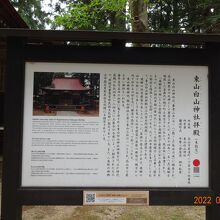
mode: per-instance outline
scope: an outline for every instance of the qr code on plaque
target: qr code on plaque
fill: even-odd
[[[86,196],[86,203],[95,203],[95,193],[87,193]]]

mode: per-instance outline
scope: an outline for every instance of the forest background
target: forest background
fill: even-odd
[[[186,33],[213,33],[220,32],[220,0],[11,0],[12,3],[22,17],[27,23],[31,29],[49,29],[76,30],[91,30],[112,31],[157,32]]]

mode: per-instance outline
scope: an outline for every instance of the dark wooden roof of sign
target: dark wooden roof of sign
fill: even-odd
[[[0,28],[6,27],[11,28],[29,28],[27,24],[25,22],[20,16],[18,13],[9,1],[10,0],[0,0]]]
[[[80,81],[80,79],[76,78],[54,78],[52,81],[51,86],[47,87],[44,87],[45,90],[50,90],[71,91],[87,91],[91,89],[83,87]]]
[[[93,31],[72,31],[50,30],[39,30],[17,29],[9,29],[1,29],[0,33],[0,37],[5,37],[3,38],[12,37],[17,37],[26,38],[28,43],[37,42],[56,42],[54,41],[61,42],[69,41],[90,42],[112,42],[116,45],[122,43],[128,43],[130,42],[135,43],[170,44],[202,45],[208,43],[220,43],[220,34],[185,34],[163,33],[149,33],[127,32],[115,32]]]

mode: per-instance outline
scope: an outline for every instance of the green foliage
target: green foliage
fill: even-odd
[[[212,27],[214,27],[218,24],[220,24],[220,0],[182,0],[178,1],[170,0],[150,0],[149,9],[150,7],[149,14],[149,25],[152,31],[173,32],[184,32],[197,33],[208,32],[206,31],[213,32]]]
[[[31,29],[44,29],[45,25],[45,23],[49,22],[48,15],[47,13],[42,10],[42,6],[43,0],[11,0],[12,5],[18,10],[18,12]]]
[[[74,1],[67,4],[66,10],[61,11],[61,14],[57,15],[53,23],[53,27],[61,27],[68,30],[89,30],[87,29],[94,30],[125,30],[125,22],[126,16],[124,12],[127,1],[125,0],[114,0],[110,1],[102,0],[93,0],[86,3],[83,1]]]
[[[169,32],[179,33],[184,32],[195,32],[199,33],[208,31],[211,32],[213,27],[220,23],[220,4],[219,0],[182,0],[178,1],[172,0],[142,0],[147,5],[148,9],[146,13],[148,13],[148,25],[150,31]],[[77,29],[84,30],[128,30],[129,24],[131,27],[131,22],[135,18],[131,18],[130,13],[132,10],[132,2],[136,1],[138,0],[91,0],[76,0],[74,1],[66,0],[66,9],[60,12],[55,18],[53,25],[55,28],[60,27],[64,29],[71,30]],[[127,9],[130,4],[130,12]]]
[[[141,28],[141,24],[145,25],[149,31],[181,33],[184,32],[192,33],[215,32],[220,32],[220,0],[160,0],[59,0],[56,4],[53,15],[55,15],[54,20],[50,22],[52,28],[57,29],[55,28],[70,30],[94,30],[117,31],[131,31],[131,26],[138,25],[136,21],[142,21],[136,31],[143,30],[146,28]],[[42,9],[43,0],[10,0],[18,10],[20,14],[30,27],[34,29],[43,29],[45,25],[49,20],[49,14],[45,13]],[[147,6],[147,10],[139,10],[143,3]],[[139,11],[139,15],[132,16],[132,11]],[[61,7],[61,3],[65,5],[65,7]],[[137,8],[131,8],[135,6]]]

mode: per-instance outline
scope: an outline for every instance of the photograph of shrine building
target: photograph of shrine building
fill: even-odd
[[[99,116],[99,98],[100,78],[100,74],[96,73],[68,73],[60,72],[34,72],[34,83],[33,106],[33,115],[36,116],[85,116],[83,117],[92,116]]]

